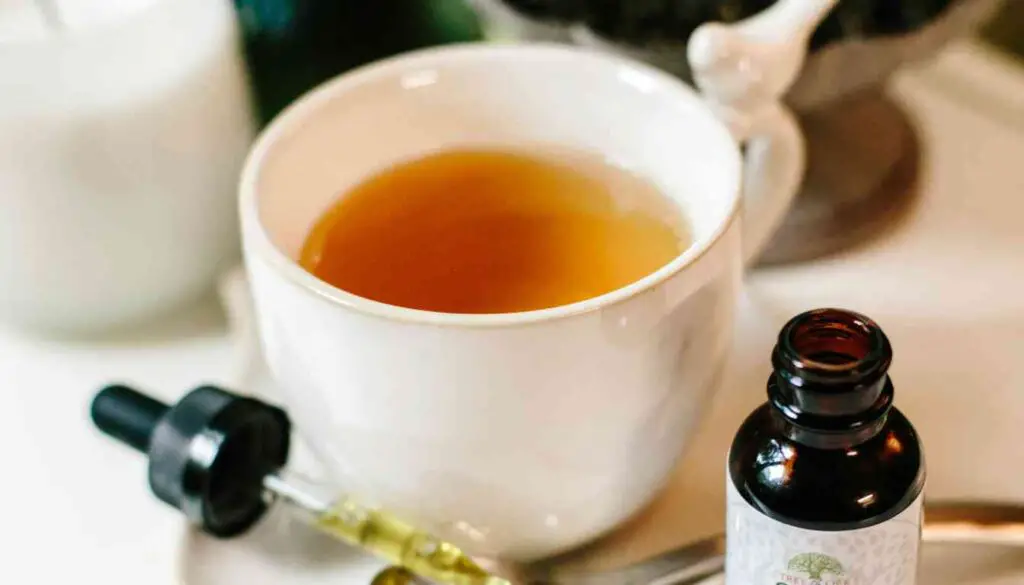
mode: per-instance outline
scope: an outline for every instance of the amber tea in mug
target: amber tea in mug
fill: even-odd
[[[764,89],[755,71],[735,73],[728,48],[763,48],[743,25],[717,27],[723,40],[742,43],[707,42],[700,56],[711,96],[702,96],[677,78],[633,60],[564,45],[482,43],[435,47],[389,59],[338,77],[288,109],[265,130],[249,156],[239,192],[246,267],[261,348],[282,400],[317,454],[322,480],[416,521],[418,526],[481,557],[526,563],[578,548],[637,515],[665,485],[692,439],[727,366],[743,272],[787,208],[802,174],[803,152],[796,124]],[[746,160],[737,145],[745,130],[724,125],[707,102],[724,96],[737,100],[758,131]],[[809,12],[808,2],[778,1],[771,25]],[[770,47],[794,63],[803,38],[799,32]],[[446,311],[493,311],[489,313],[424,312],[388,302]],[[749,91],[731,92],[738,78]]]
[[[561,306],[599,296],[635,282],[663,267],[691,244],[682,211],[647,180],[596,155],[547,149],[513,150],[464,149],[444,151],[398,164],[373,176],[342,195],[318,220],[304,243],[300,262],[305,269],[335,287],[365,298],[397,306],[430,311],[469,314],[522,312]]]

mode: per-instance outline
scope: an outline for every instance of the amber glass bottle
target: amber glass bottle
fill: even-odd
[[[893,406],[894,386],[887,373],[893,356],[889,341],[877,324],[862,315],[837,309],[823,309],[800,314],[783,327],[772,355],[774,370],[767,383],[768,401],[745,420],[735,438],[729,454],[727,489],[727,585],[779,584],[792,585],[910,585],[915,581],[921,526],[924,461],[918,435],[908,420]]]

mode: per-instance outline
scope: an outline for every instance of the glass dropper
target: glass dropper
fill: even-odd
[[[326,495],[325,488],[293,474],[284,475],[292,427],[285,411],[255,399],[241,396],[210,386],[200,387],[184,396],[176,405],[168,406],[129,387],[117,385],[103,388],[92,401],[91,417],[101,431],[149,456],[149,485],[156,496],[182,512],[195,524],[214,537],[228,538],[244,534],[265,514],[271,502],[280,502],[306,519],[309,524],[335,538],[409,571],[417,576],[442,585],[511,585],[509,581],[487,572],[455,546],[427,534],[383,510],[367,506],[350,497]]]
[[[457,547],[416,529],[411,525],[380,509],[368,507],[351,498],[320,499],[313,495],[316,489],[313,484],[302,485],[303,480],[291,474],[286,481],[277,475],[267,475],[263,482],[264,488],[278,500],[306,515],[312,525],[329,535],[373,554],[416,575],[437,583],[451,585],[511,585],[508,581],[486,572]]]

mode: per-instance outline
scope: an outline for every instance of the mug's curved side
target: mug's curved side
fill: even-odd
[[[741,274],[741,223],[737,221],[742,159],[732,136],[695,92],[664,72],[624,59],[561,46],[471,46],[429,49],[378,63],[330,82],[286,111],[264,134],[251,155],[239,189],[243,242],[258,334],[276,390],[322,468],[325,482],[389,510],[477,555],[530,561],[578,546],[616,527],[659,493],[692,436],[725,367]],[[569,305],[525,313],[478,315],[431,313],[378,303],[334,288],[302,270],[294,258],[311,221],[328,201],[380,165],[457,144],[498,144],[516,147],[552,143],[601,153],[654,180],[690,220],[694,245],[653,275],[610,294]]]
[[[740,283],[738,224],[733,224],[711,252],[666,281],[607,309],[547,321],[490,328],[452,328],[369,315],[337,304],[279,275],[265,258],[250,254],[248,263],[256,320],[269,370],[298,429],[322,470],[325,484],[392,511],[428,531],[479,556],[528,561],[559,553],[599,537],[637,513],[665,486],[715,392],[730,346],[736,293]]]
[[[805,167],[805,147],[801,132],[793,116],[781,103],[781,99],[798,76],[805,59],[810,35],[839,0],[782,0],[753,17],[735,24],[707,23],[696,30],[688,42],[688,57],[694,80],[715,111],[729,127],[737,141],[748,143],[744,171],[744,256],[748,264],[753,262],[780,222],[800,187]]]

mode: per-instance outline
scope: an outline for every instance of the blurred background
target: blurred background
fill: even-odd
[[[788,100],[799,115],[809,146],[809,168],[800,197],[777,236],[761,258],[762,265],[810,261],[867,241],[899,220],[911,209],[923,153],[911,116],[885,94],[884,84],[898,69],[931,59],[950,43],[968,36],[1024,65],[1024,2],[993,0],[842,0],[817,30],[811,39],[811,55]],[[695,28],[708,20],[735,21],[752,15],[772,4],[773,0],[425,0],[335,3],[282,0],[240,0],[248,61],[256,93],[261,123],[268,120],[303,90],[339,71],[398,52],[432,44],[478,40],[561,42],[621,53],[657,66],[688,80],[684,43]]]
[[[742,19],[773,2],[758,0],[0,0],[0,387],[6,388],[1,438],[16,446],[6,463],[19,477],[0,488],[0,498],[18,504],[4,516],[8,530],[22,541],[24,554],[3,555],[5,570],[23,570],[45,584],[94,572],[108,583],[177,584],[181,519],[153,502],[142,486],[143,465],[95,436],[85,410],[94,390],[116,379],[137,384],[171,401],[201,380],[240,386],[251,383],[238,346],[255,343],[243,297],[221,303],[216,286],[240,262],[236,197],[239,172],[256,134],[295,99],[325,81],[362,64],[417,48],[447,43],[549,41],[623,53],[688,79],[684,46],[689,34],[704,21]],[[1006,469],[1006,445],[1019,440],[1019,357],[1024,345],[1020,162],[1024,138],[1024,0],[842,0],[813,36],[811,56],[789,98],[809,144],[808,171],[799,197],[744,291],[759,304],[741,324],[736,391],[722,393],[704,436],[666,498],[609,542],[607,550],[631,550],[636,540],[661,550],[721,523],[717,508],[705,504],[722,487],[720,455],[740,415],[761,399],[767,353],[782,321],[798,312],[827,303],[854,307],[880,320],[899,347],[900,403],[914,413],[936,462],[929,471],[935,496],[1020,500],[1024,493]],[[39,522],[57,502],[60,522]]]
[[[236,0],[245,36],[245,48],[257,94],[261,121],[265,122],[299,94],[321,80],[358,65],[401,52],[435,44],[480,40],[486,36],[506,40],[572,40],[568,29],[580,23],[605,38],[633,47],[683,42],[699,23],[711,20],[734,21],[753,14],[772,4],[772,0],[491,0],[340,0],[333,2],[309,0]],[[1024,3],[968,0],[844,0],[813,37],[812,48],[817,50],[840,41],[857,41],[872,38],[907,38],[939,23],[951,13],[973,4],[982,18],[966,20],[929,45],[933,54],[944,42],[961,35],[974,34],[1003,51],[1024,59]],[[990,24],[974,29],[975,23],[987,19]],[[988,17],[993,9],[998,16]]]
[[[296,97],[318,83],[353,67],[402,52],[432,45],[479,40],[483,34],[475,12],[461,0],[380,0],[369,2],[354,0],[331,1],[291,0],[237,0],[247,59],[250,67],[260,121],[265,123]]]
[[[238,238],[233,195],[243,158],[258,131],[292,101],[323,82],[362,64],[425,46],[462,42],[559,42],[625,54],[689,80],[684,45],[694,28],[711,20],[736,21],[765,9],[773,0],[234,0],[0,0],[0,189],[0,247],[23,251],[0,258],[0,319],[34,331],[89,332],[136,323],[209,293],[220,275],[238,262]],[[761,260],[762,265],[792,264],[824,257],[868,240],[905,215],[914,200],[923,151],[912,113],[885,92],[885,82],[898,70],[932,59],[957,40],[974,39],[971,50],[984,62],[999,61],[1003,69],[1024,67],[1024,2],[1013,0],[842,0],[812,36],[810,57],[787,99],[799,118],[809,145],[808,171],[797,203]],[[962,84],[965,91],[999,93],[975,84]],[[160,271],[139,271],[139,266],[161,266]]]

